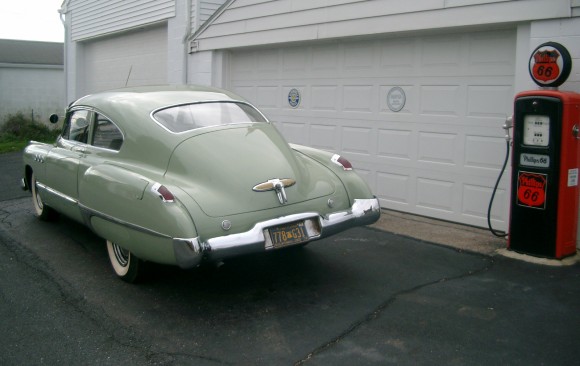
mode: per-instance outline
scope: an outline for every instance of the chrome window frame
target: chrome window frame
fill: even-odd
[[[252,104],[244,101],[236,100],[207,100],[203,101],[199,101],[169,105],[155,109],[150,114],[150,118],[158,125],[162,128],[170,133],[175,135],[179,135],[189,133],[192,131],[223,126],[242,125],[250,124],[263,123],[271,124],[267,117],[257,108]],[[252,122],[232,123],[219,125],[207,126],[193,128],[183,131],[177,132],[173,131],[168,128],[163,124],[156,119],[154,115],[159,112],[166,109],[177,107],[200,104],[204,104],[208,103],[221,103],[242,104],[246,105],[252,108],[259,113],[259,115],[263,118],[265,122]]]

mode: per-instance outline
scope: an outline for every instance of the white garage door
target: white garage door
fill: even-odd
[[[79,73],[84,79],[81,94],[85,94],[127,86],[167,84],[167,25],[163,25],[131,32],[83,43],[84,49],[84,69]]]
[[[477,226],[486,226],[486,213],[492,189],[504,159],[505,149],[502,126],[512,109],[516,34],[513,30],[414,37],[348,41],[277,48],[232,51],[230,61],[230,88],[259,106],[280,129],[289,141],[342,153],[352,162],[359,173],[365,176],[374,193],[380,198],[382,207]],[[500,185],[492,213],[492,221],[497,229],[506,229],[508,216],[509,183],[506,174]],[[394,90],[391,101],[396,102],[396,86],[404,90],[405,104],[400,111],[391,103],[392,110],[387,103],[389,91]],[[293,89],[300,91],[300,104],[293,109],[288,102],[288,93]]]

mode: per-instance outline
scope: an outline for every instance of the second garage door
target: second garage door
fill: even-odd
[[[112,36],[84,42],[84,64],[85,70],[91,70],[91,73],[81,73],[84,77],[83,84],[85,89],[79,92],[85,94],[127,86],[167,84],[167,24],[163,24],[136,31],[123,33]]]
[[[512,110],[516,32],[512,30],[493,31],[398,38],[346,41],[295,46],[231,51],[229,88],[256,104],[274,121],[289,141],[341,153],[351,160],[359,173],[363,175],[385,208],[478,226],[486,226],[486,213],[493,186],[501,168],[505,152],[502,125]],[[491,220],[498,229],[506,229],[509,196],[508,179],[504,178],[500,184]]]

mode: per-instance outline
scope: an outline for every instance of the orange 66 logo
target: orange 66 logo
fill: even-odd
[[[517,193],[518,205],[534,208],[545,209],[546,202],[547,182],[547,175],[545,174],[522,172],[518,172],[518,186]]]

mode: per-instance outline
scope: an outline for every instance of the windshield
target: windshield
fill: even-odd
[[[267,122],[261,113],[251,106],[247,104],[236,102],[205,102],[192,104],[175,106],[160,110],[152,114],[155,120],[170,131],[177,133],[183,132],[204,127],[216,126],[230,124],[261,122]]]

